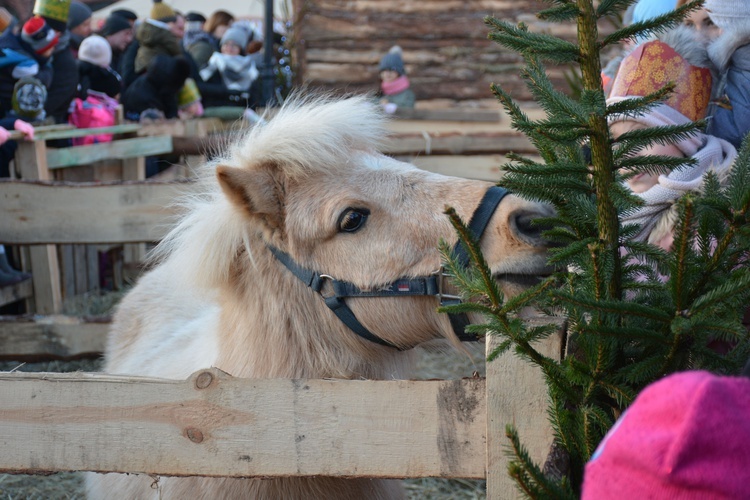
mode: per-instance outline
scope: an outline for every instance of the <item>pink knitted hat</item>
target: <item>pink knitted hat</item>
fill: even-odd
[[[703,500],[748,498],[750,494],[750,379],[742,377],[723,377],[700,371],[692,371],[672,375],[650,385],[641,393],[600,444],[585,470],[582,500],[633,499],[658,499]]]

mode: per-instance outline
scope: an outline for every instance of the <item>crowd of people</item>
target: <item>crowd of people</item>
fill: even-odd
[[[225,10],[217,10],[207,18],[200,12],[181,13],[159,0],[155,0],[147,17],[142,19],[134,12],[124,9],[112,10],[106,18],[96,23],[91,8],[80,0],[36,0],[31,18],[19,22],[5,8],[0,8],[0,177],[10,177],[10,165],[18,145],[8,131],[17,130],[27,139],[34,139],[34,126],[69,123],[81,128],[108,126],[116,123],[117,108],[122,105],[126,120],[139,121],[200,117],[206,107],[231,106],[252,111],[261,101],[259,75],[262,59],[263,36],[259,25],[248,19],[237,19]],[[0,244],[0,284],[13,283],[29,277],[8,264],[3,248]],[[73,146],[111,140],[112,135],[100,134],[70,140]],[[147,164],[147,172],[158,172],[159,166]]]
[[[114,10],[100,23],[93,23],[91,8],[78,0],[36,0],[33,17],[22,23],[9,21],[0,37],[0,118],[13,117],[32,123],[78,123],[92,120],[91,126],[101,125],[107,114],[111,102],[122,103],[126,119],[137,121],[201,116],[206,106],[240,106],[254,109],[260,102],[259,68],[262,63],[263,38],[259,26],[247,19],[236,19],[227,11],[217,10],[207,18],[199,12],[183,13],[158,0],[153,3],[147,18],[139,19],[135,12],[123,9]],[[83,109],[97,109],[91,116],[81,115]]]

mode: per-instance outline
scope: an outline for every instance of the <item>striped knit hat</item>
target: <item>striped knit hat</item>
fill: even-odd
[[[23,26],[21,33],[21,39],[26,43],[31,46],[36,54],[42,54],[57,44],[59,40],[59,34],[49,27],[43,18],[39,16],[34,16],[27,21]]]

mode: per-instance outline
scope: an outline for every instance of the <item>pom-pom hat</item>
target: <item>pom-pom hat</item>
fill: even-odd
[[[23,26],[21,33],[21,39],[30,46],[36,54],[42,54],[57,44],[59,40],[59,34],[49,27],[45,20],[39,16],[34,16],[27,21]]]
[[[394,71],[401,75],[405,75],[405,69],[402,57],[402,50],[400,46],[397,45],[392,47],[386,55],[381,59],[379,67],[380,72],[388,70]]]
[[[176,21],[176,15],[174,10],[169,6],[165,4],[160,0],[155,0],[151,9],[149,17],[152,19],[160,21],[167,23]]]
[[[659,40],[654,40],[640,45],[623,59],[612,86],[608,102],[630,97],[642,97],[662,89],[670,82],[675,83],[675,89],[664,103],[692,121],[703,119],[706,115],[711,95],[712,79],[710,70],[692,65],[669,45]]]

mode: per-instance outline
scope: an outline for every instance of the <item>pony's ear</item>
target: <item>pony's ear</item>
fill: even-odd
[[[220,165],[216,169],[216,173],[220,186],[228,199],[253,218],[258,218],[271,230],[279,229],[283,225],[281,210],[283,202],[280,196],[281,189],[271,172],[266,169],[251,170]]]

